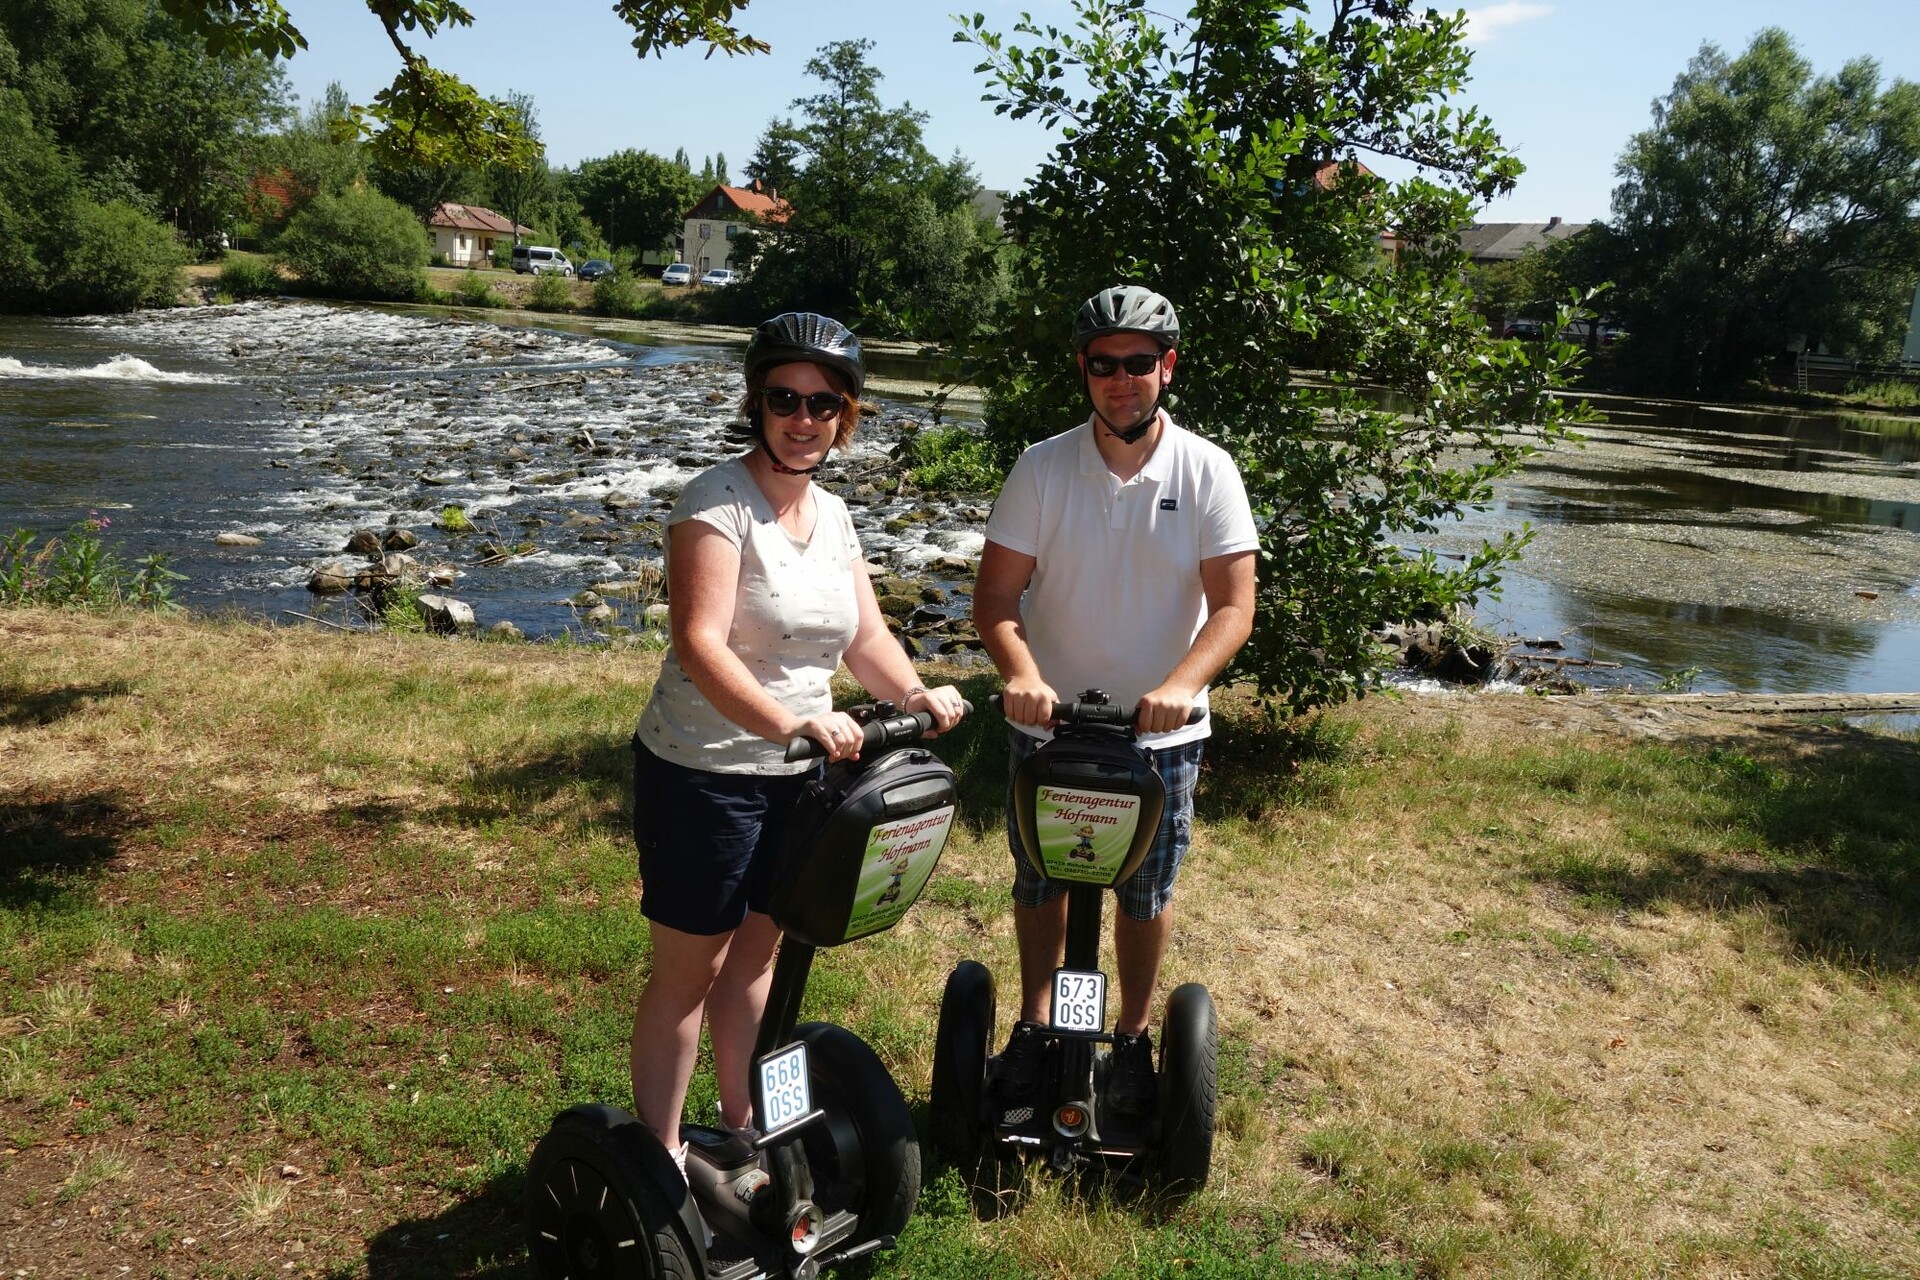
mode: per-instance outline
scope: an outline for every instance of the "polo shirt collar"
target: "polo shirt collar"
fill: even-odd
[[[1172,477],[1174,465],[1170,445],[1172,435],[1180,429],[1163,408],[1164,427],[1160,441],[1134,480],[1163,483]],[[1082,427],[1079,451],[1079,470],[1084,474],[1091,473],[1110,474],[1098,448],[1096,434],[1098,426],[1094,416],[1090,415]]]

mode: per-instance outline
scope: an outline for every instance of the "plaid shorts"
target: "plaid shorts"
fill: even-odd
[[[1194,793],[1206,739],[1198,739],[1167,748],[1150,750],[1154,765],[1166,785],[1166,804],[1154,843],[1135,874],[1114,888],[1121,911],[1140,922],[1156,918],[1169,905],[1178,871],[1190,844]],[[1012,896],[1017,906],[1038,907],[1065,891],[1066,886],[1043,878],[1023,853],[1013,814],[1013,777],[1020,764],[1041,745],[1042,740],[1009,726],[1010,762],[1007,801],[1007,837],[1016,869]]]

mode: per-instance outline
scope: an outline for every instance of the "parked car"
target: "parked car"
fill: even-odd
[[[688,264],[676,263],[665,268],[661,275],[661,284],[666,285],[691,285],[693,280],[692,269]]]
[[[1518,319],[1507,321],[1502,336],[1509,339],[1539,340],[1545,337],[1544,323],[1537,320]]]
[[[600,279],[613,277],[616,273],[614,266],[606,260],[595,258],[585,261],[580,267],[578,273],[579,278],[584,281],[595,281]]]
[[[513,247],[510,259],[512,269],[517,273],[537,275],[555,273],[570,277],[574,274],[574,266],[561,250],[545,246],[520,244]]]
[[[739,278],[738,274],[733,270],[724,268],[714,268],[706,272],[702,277],[700,282],[703,286],[716,287],[726,287],[736,283]]]

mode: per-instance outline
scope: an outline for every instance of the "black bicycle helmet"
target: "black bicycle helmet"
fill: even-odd
[[[1117,285],[1102,290],[1085,301],[1076,316],[1073,331],[1073,345],[1077,352],[1083,351],[1095,339],[1116,333],[1140,333],[1153,338],[1165,348],[1177,348],[1179,337],[1179,323],[1173,306],[1165,297],[1141,285]]]
[[[750,380],[758,371],[782,364],[798,362],[816,363],[835,369],[847,379],[852,398],[858,401],[864,388],[865,374],[861,345],[853,333],[840,323],[826,316],[805,312],[786,312],[767,320],[758,325],[745,351],[745,373]]]

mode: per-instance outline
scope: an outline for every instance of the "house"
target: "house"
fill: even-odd
[[[502,215],[484,207],[448,202],[437,206],[426,223],[433,240],[433,252],[451,266],[477,266],[490,264],[496,243],[512,246],[520,236],[532,235],[532,228],[516,224]]]
[[[688,211],[680,244],[680,260],[691,265],[697,278],[713,268],[727,268],[744,273],[748,264],[734,255],[734,244],[741,232],[755,226],[785,222],[791,207],[757,179],[747,188],[718,184]]]
[[[1556,216],[1546,222],[1472,223],[1460,233],[1461,248],[1470,260],[1477,265],[1516,261],[1527,251],[1543,249],[1553,242],[1565,240],[1588,230],[1592,223],[1568,223]]]

